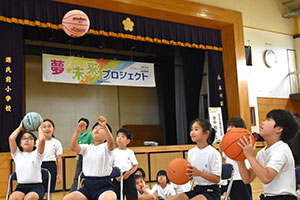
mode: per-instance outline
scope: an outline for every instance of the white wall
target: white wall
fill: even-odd
[[[90,121],[90,129],[96,121],[97,117],[101,115],[105,116],[112,127],[114,134],[122,125],[133,124],[159,124],[158,110],[156,94],[156,88],[117,87],[113,86],[105,86],[85,85],[42,82],[42,60],[40,56],[25,55],[25,98],[26,112],[35,111],[40,113],[44,118],[48,118],[53,120],[56,126],[55,136],[61,141],[65,149],[69,149],[69,143],[78,121],[82,117],[87,117]]]

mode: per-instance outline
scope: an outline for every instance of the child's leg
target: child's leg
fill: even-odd
[[[116,200],[117,198],[116,194],[111,190],[109,190],[104,192],[99,196],[98,200]]]
[[[35,192],[30,192],[26,194],[24,198],[24,200],[39,200],[39,195]]]
[[[63,200],[88,200],[82,193],[78,191],[73,191],[75,192],[72,192],[68,194],[63,197]]]
[[[23,200],[25,196],[26,195],[22,192],[17,191],[13,192],[9,197],[9,200]]]
[[[198,195],[194,197],[190,200],[207,200],[207,198],[203,195]]]
[[[166,199],[169,200],[188,200],[189,199],[187,195],[184,193],[180,193],[182,194],[178,194],[173,196],[170,196]]]

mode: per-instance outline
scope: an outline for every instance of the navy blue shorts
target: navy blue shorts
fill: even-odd
[[[219,185],[201,186],[198,185],[194,187],[193,190],[189,191],[190,192],[185,192],[185,193],[188,197],[190,199],[196,196],[201,194],[205,196],[207,199],[208,200],[220,200],[221,195],[221,191],[220,190]]]
[[[18,191],[24,193],[25,195],[31,192],[35,192],[39,195],[39,199],[43,199],[44,195],[44,188],[42,183],[35,183],[33,184],[18,184],[15,190],[16,191]]]
[[[56,162],[54,161],[45,161],[47,162],[42,162],[42,166],[40,167],[48,169],[51,175],[51,180],[50,193],[56,192],[55,191],[56,181],[57,173],[57,169]],[[48,178],[43,176],[43,184],[45,192],[46,194],[48,191]]]
[[[270,196],[264,196],[264,194],[261,194],[260,196],[260,200],[297,200],[297,197],[295,196],[290,195],[286,195]]]
[[[85,177],[85,178],[83,182],[83,188],[79,189],[79,193],[80,191],[87,199],[92,200],[98,200],[99,196],[104,192],[109,190],[113,191],[113,188],[110,175],[106,177]]]

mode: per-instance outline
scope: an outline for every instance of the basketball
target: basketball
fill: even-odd
[[[26,114],[23,119],[23,125],[26,130],[31,131],[37,131],[39,126],[40,126],[40,124],[43,120],[40,114],[35,112],[30,112]]]
[[[175,159],[174,159],[169,163],[166,172],[167,170],[167,175],[170,181],[178,185],[182,185],[188,182],[189,180],[189,176],[186,174],[188,173],[187,170],[188,166],[190,163],[186,160],[182,158],[177,158]]]
[[[89,29],[90,23],[88,16],[82,11],[80,10],[71,10],[65,14],[62,20],[62,24],[64,32],[71,37],[78,38],[76,37],[80,37],[86,34]]]
[[[249,140],[249,136],[250,137],[252,138],[252,142],[254,145],[255,141],[255,140],[253,136],[247,129],[241,128],[233,128],[225,134],[223,138],[221,143],[223,152],[230,158],[234,160],[242,160],[246,159],[246,158],[241,147],[237,144],[240,143],[240,140],[238,140],[244,136]]]

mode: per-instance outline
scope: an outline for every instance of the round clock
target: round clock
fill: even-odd
[[[274,67],[272,66],[276,65],[277,61],[277,57],[274,51],[270,49],[269,49],[265,51],[264,54],[264,61],[267,67]]]

